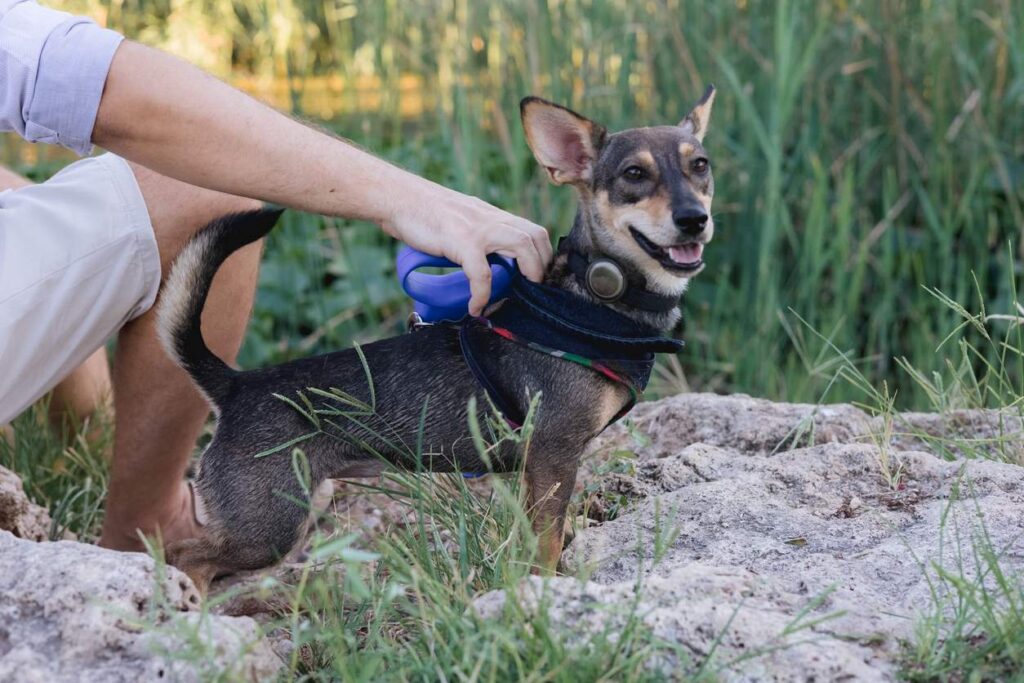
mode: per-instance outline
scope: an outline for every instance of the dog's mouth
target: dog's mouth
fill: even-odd
[[[692,240],[664,247],[655,243],[633,227],[629,225],[629,230],[636,241],[646,253],[656,260],[666,269],[688,273],[694,273],[701,269],[704,264],[702,258],[704,243],[696,240]]]

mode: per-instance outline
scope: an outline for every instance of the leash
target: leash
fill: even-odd
[[[439,268],[459,268],[457,264],[443,257],[426,254],[405,245],[399,252],[396,259],[396,268],[399,281],[406,292],[414,301],[414,311],[422,322],[432,323],[445,320],[458,321],[468,315],[468,304],[471,294],[468,277],[460,270],[446,274],[436,275],[418,272],[420,268],[432,267]],[[513,260],[496,254],[492,254],[487,257],[492,269],[490,304],[504,297],[517,270]]]
[[[459,321],[468,314],[468,302],[471,296],[469,280],[461,270],[439,275],[418,272],[421,267],[458,268],[457,264],[443,257],[435,256],[405,246],[399,251],[396,261],[397,274],[402,287],[414,302],[414,311],[422,322]],[[645,277],[634,275],[635,282],[630,283],[622,267],[612,259],[604,257],[591,260],[580,251],[565,248],[565,237],[559,241],[559,250],[567,254],[569,269],[589,293],[603,303],[620,302],[631,307],[655,313],[665,313],[678,306],[678,297],[648,291]],[[492,275],[490,304],[503,298],[518,271],[513,259],[491,253],[488,257]]]

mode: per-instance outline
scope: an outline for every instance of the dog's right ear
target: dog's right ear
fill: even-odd
[[[592,178],[593,168],[606,136],[605,128],[566,108],[537,97],[527,97],[520,102],[521,116],[528,143],[536,159],[545,168],[554,184],[579,183],[589,183]]]

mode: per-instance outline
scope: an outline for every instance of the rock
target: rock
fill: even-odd
[[[48,539],[52,523],[46,510],[30,501],[25,494],[21,480],[12,472],[0,466],[0,531],[7,531],[19,538],[35,541],[43,541]]]
[[[891,445],[903,450],[926,450],[948,458],[976,457],[979,451],[985,451],[986,457],[1024,465],[1024,420],[1016,410],[952,410],[942,414],[928,413],[898,413],[887,426],[883,417],[876,417],[872,422],[872,430],[881,434],[888,428],[892,433]]]
[[[587,579],[558,578],[548,584],[546,611],[571,638],[594,632],[623,615],[640,583],[639,615],[655,635],[682,646],[696,662],[704,658],[715,639],[721,637],[713,667],[741,659],[719,674],[725,681],[896,680],[902,644],[913,637],[915,621],[932,607],[937,565],[976,578],[972,547],[984,532],[1008,574],[1024,575],[1024,469],[1012,463],[1020,452],[1021,421],[994,411],[956,411],[945,415],[911,414],[897,416],[889,425],[851,406],[784,405],[743,397],[697,395],[680,396],[638,406],[633,423],[613,427],[592,449],[585,489],[614,502],[615,512],[598,524],[582,525],[561,559],[564,571]],[[498,591],[477,599],[480,612],[494,615],[510,596]],[[539,579],[522,584],[515,597],[527,607],[535,606]],[[601,467],[609,454],[626,449],[637,455],[626,467]],[[798,618],[811,626],[780,636]],[[969,453],[994,459],[963,459]]]
[[[0,531],[0,680],[33,683],[72,681],[125,682],[160,680],[186,681],[217,680],[262,680],[274,676],[281,665],[251,619],[210,615],[198,610],[200,598],[185,575],[172,568],[159,569],[150,557],[136,553],[121,553],[75,542],[32,543]]]
[[[833,442],[849,443],[870,434],[871,420],[867,414],[853,406],[842,404],[818,406],[806,404],[782,404],[743,395],[724,396],[697,393],[676,395],[659,401],[639,404],[629,415],[634,428],[621,422],[610,428],[596,445],[602,448],[632,446],[631,432],[639,431],[650,443],[634,448],[641,459],[655,458],[676,453],[686,446],[697,443],[726,447],[745,454],[764,454],[799,446]]]
[[[987,461],[948,462],[924,452],[893,453],[891,466],[903,472],[893,490],[879,471],[876,446],[829,444],[752,459],[734,451],[701,445],[690,446],[664,462],[686,466],[700,473],[698,478],[681,481],[674,490],[645,498],[635,510],[601,526],[581,530],[562,559],[566,567],[586,566],[592,581],[611,586],[632,586],[641,562],[646,576],[671,576],[682,567],[709,580],[746,571],[759,578],[767,604],[752,608],[792,618],[817,596],[828,596],[814,614],[845,613],[827,624],[828,631],[844,637],[827,645],[829,653],[842,653],[850,668],[822,671],[809,659],[798,671],[830,680],[841,673],[862,680],[856,661],[862,661],[861,644],[872,643],[893,660],[902,639],[911,638],[915,616],[930,603],[930,589],[924,568],[932,562],[955,568],[957,543],[968,549],[983,520],[993,547],[1012,549],[1003,557],[1007,571],[1024,571],[1024,545],[1024,475],[1018,466]],[[742,631],[738,635],[748,648],[770,645],[767,631]],[[726,593],[711,600],[730,609],[741,606]],[[959,489],[966,500],[951,500],[953,489]],[[750,680],[768,676],[770,663]],[[872,669],[888,670],[877,661]],[[943,530],[942,517],[950,513]]]
[[[693,657],[683,661],[669,652],[649,665],[663,675],[683,679],[713,650],[726,653],[720,664],[751,654],[740,670],[727,673],[727,680],[756,682],[774,680],[825,681],[846,680],[869,681],[888,680],[894,673],[893,664],[880,659],[869,645],[833,639],[828,621],[793,630],[794,616],[807,602],[803,595],[782,592],[752,571],[703,564],[676,568],[664,576],[652,576],[644,583],[640,600],[636,601],[636,580],[604,584],[560,577],[546,581],[533,576],[521,585],[516,599],[528,619],[535,618],[541,608],[549,620],[561,627],[571,642],[603,633],[621,633],[635,604],[636,613],[654,638],[682,646]],[[473,606],[482,618],[501,619],[508,596],[504,591],[494,591],[476,598]]]

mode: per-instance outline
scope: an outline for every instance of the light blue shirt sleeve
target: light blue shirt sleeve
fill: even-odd
[[[118,33],[100,27],[89,19],[42,7],[30,0],[0,0],[0,130],[16,132],[28,141],[63,145],[81,155],[88,154],[92,150],[91,136],[108,71],[115,52],[122,39]]]

